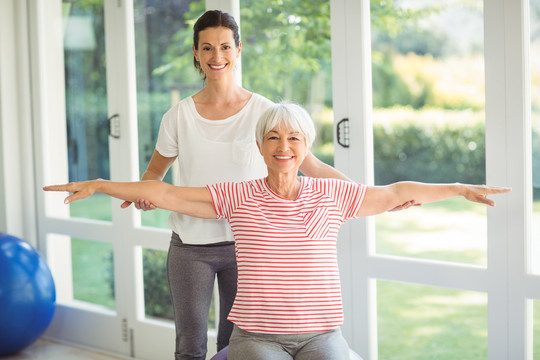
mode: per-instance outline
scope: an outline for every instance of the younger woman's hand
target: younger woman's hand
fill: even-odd
[[[401,205],[397,206],[394,208],[390,210],[387,211],[392,212],[393,212],[407,209],[412,206],[419,206],[423,205],[421,203],[417,203],[413,200],[409,201],[408,201]]]
[[[137,199],[134,204],[134,205],[137,209],[145,211],[157,209],[155,208],[157,207],[150,202],[144,199]],[[121,204],[121,208],[126,208],[130,206],[132,202],[126,201],[125,202]]]

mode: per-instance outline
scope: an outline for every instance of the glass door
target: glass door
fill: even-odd
[[[377,1],[372,1],[371,23],[374,181],[378,186],[404,180],[438,183],[456,182],[486,184],[484,45],[483,1],[409,1],[397,2],[391,7],[384,7]],[[409,359],[434,358],[432,347],[437,346],[436,355],[446,358],[485,358],[487,354],[487,294],[479,292],[452,290],[436,287],[377,280],[378,345],[380,358],[394,358],[397,350],[402,357]],[[375,217],[375,249],[377,254],[404,258],[456,263],[487,267],[487,206],[471,203],[460,197],[439,203],[427,204],[396,213],[390,212]],[[452,317],[444,316],[444,312],[452,312]],[[410,319],[411,311],[419,314]]]
[[[334,111],[335,119],[348,119],[350,136],[349,147],[335,146],[335,161],[338,167],[357,182],[382,185],[401,180],[440,182],[496,183],[512,187],[512,180],[523,181],[525,170],[517,166],[514,173],[507,164],[517,165],[522,156],[517,140],[520,120],[519,114],[508,111],[522,108],[519,66],[522,49],[514,45],[523,43],[519,37],[523,8],[509,0],[502,11],[501,4],[479,1],[428,1],[424,0],[382,1],[331,1]],[[340,262],[346,319],[343,330],[352,348],[368,359],[397,357],[411,359],[443,357],[496,358],[502,354],[520,354],[523,350],[525,297],[519,284],[525,282],[521,246],[525,241],[518,232],[509,238],[508,227],[521,231],[520,216],[508,217],[508,202],[514,199],[516,212],[525,209],[520,193],[498,198],[497,208],[487,209],[458,199],[357,220],[347,223],[340,232]],[[509,343],[508,325],[521,332]],[[501,53],[500,39],[506,35],[507,47]],[[502,59],[516,58],[515,63],[505,64]],[[504,156],[515,148],[511,162]],[[511,137],[504,129],[517,129]],[[508,26],[500,29],[502,18]]]
[[[43,101],[41,137],[38,166],[44,183],[62,183],[100,177],[113,180],[135,180],[139,178],[138,160],[137,107],[135,56],[134,4],[130,2],[114,2],[98,0],[89,2],[60,1],[34,4],[39,60],[40,98],[53,101]],[[174,325],[169,321],[162,321],[155,299],[168,298],[168,292],[156,295],[151,276],[167,277],[154,268],[148,269],[155,251],[166,249],[168,244],[166,230],[141,228],[138,211],[121,209],[119,201],[103,196],[98,196],[67,206],[61,205],[64,194],[43,194],[44,213],[40,214],[41,240],[55,278],[58,295],[58,312],[47,334],[52,337],[143,359],[168,358],[174,353]],[[148,109],[142,101],[141,109]]]

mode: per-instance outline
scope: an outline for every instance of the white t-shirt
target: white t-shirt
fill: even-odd
[[[245,331],[276,334],[327,331],[340,327],[343,322],[343,311],[336,245],[339,228],[347,220],[356,217],[364,199],[367,187],[343,180],[302,177],[301,187],[296,200],[286,199],[273,192],[268,186],[264,178],[240,183],[223,183],[208,186],[217,216],[229,220],[235,237],[238,272],[238,291],[228,319]]]
[[[222,120],[209,120],[202,117],[197,111],[192,97],[185,98],[164,114],[160,127],[156,149],[164,157],[178,157],[179,165],[179,180],[176,185],[197,187],[220,182],[237,182],[264,177],[267,173],[266,165],[256,145],[255,134],[256,124],[261,114],[274,103],[259,94],[253,93],[251,99],[237,114]],[[172,212],[169,217],[168,224],[173,231],[179,234],[184,243],[193,244],[207,244],[226,241],[234,241],[229,225],[225,219],[201,219]]]

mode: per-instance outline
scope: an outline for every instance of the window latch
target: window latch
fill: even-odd
[[[119,114],[115,114],[108,118],[109,137],[110,136],[116,139],[120,138],[120,121]]]
[[[349,120],[348,118],[344,118],[338,122],[336,127],[336,131],[337,139],[338,144],[345,148],[349,147],[350,138],[349,140]]]

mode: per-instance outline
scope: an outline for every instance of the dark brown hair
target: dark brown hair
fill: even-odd
[[[209,10],[199,17],[199,18],[194,25],[193,41],[195,49],[198,50],[199,34],[202,31],[208,28],[221,27],[225,27],[231,30],[233,33],[235,44],[238,47],[240,43],[240,39],[238,26],[234,18],[230,14],[217,10]],[[200,64],[194,56],[194,65],[200,74],[204,76],[204,73]]]

